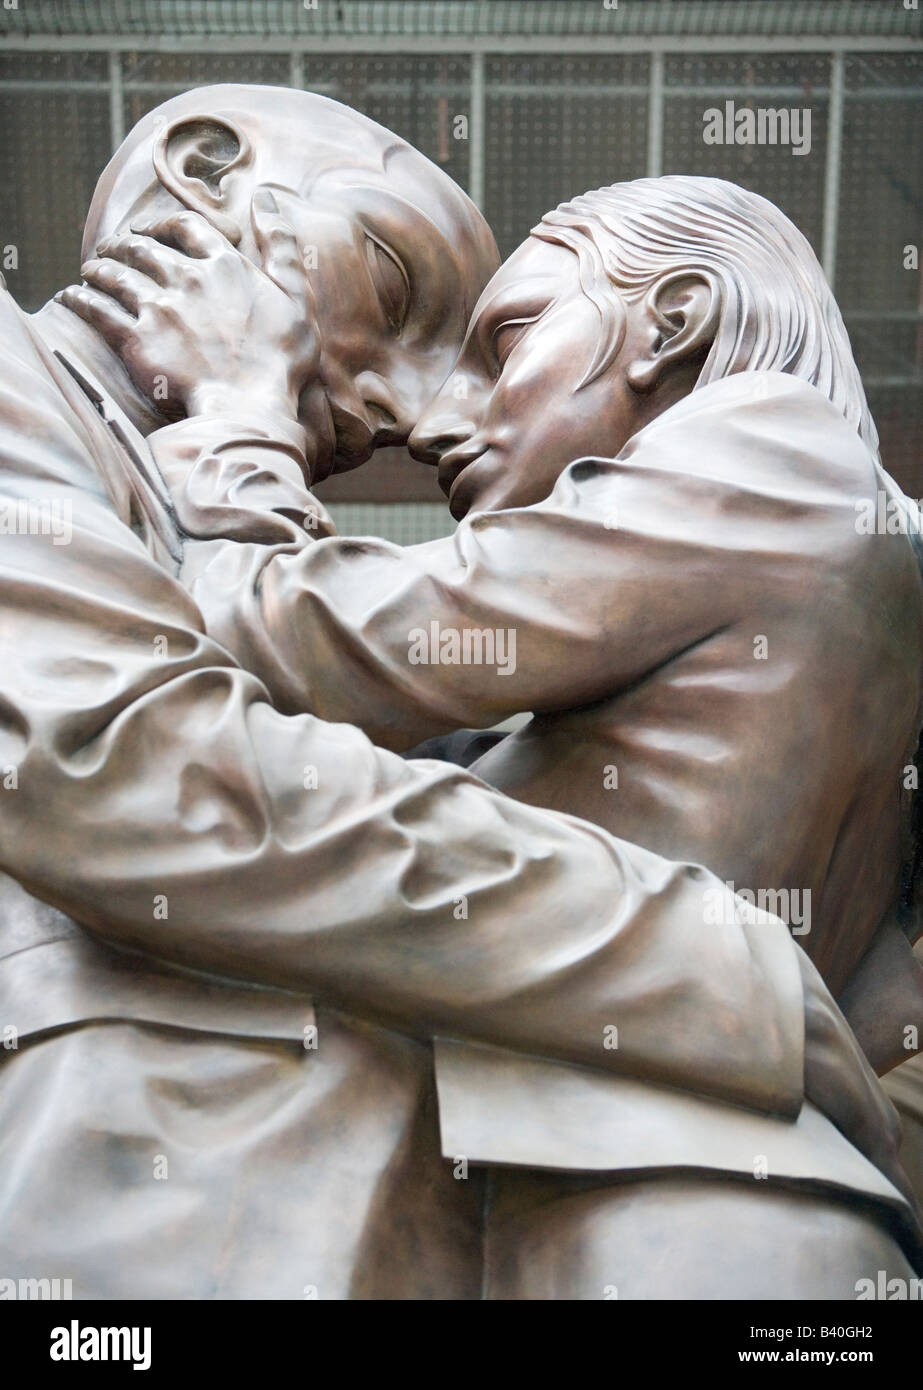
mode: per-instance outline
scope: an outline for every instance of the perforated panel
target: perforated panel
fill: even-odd
[[[881,438],[883,460],[913,498],[923,498],[923,459],[920,447],[923,424],[923,277],[905,248],[923,249],[923,60],[920,54],[878,55],[847,57],[845,68],[846,98],[844,123],[836,289]]]
[[[639,177],[645,173],[649,62],[646,57],[517,55],[492,58],[486,63],[485,154],[487,172],[485,210],[502,255],[508,256],[545,212],[579,192],[621,180]]]
[[[320,91],[359,110],[413,144],[463,186],[467,188],[469,165],[469,143],[467,126],[456,118],[470,119],[470,59],[465,55],[411,55],[305,56],[303,61],[304,87]]]
[[[447,509],[443,505],[426,503],[404,504],[340,503],[328,507],[340,536],[377,536],[401,545],[414,545],[442,536],[450,535],[455,528],[455,524]]]
[[[0,245],[4,277],[23,308],[36,309],[57,288],[78,278],[83,222],[98,175],[110,155],[108,64],[105,54],[0,55]]]
[[[68,16],[73,32],[137,34],[137,48],[118,55],[122,97],[110,104],[110,61],[107,51],[0,53],[0,240],[7,282],[25,308],[36,308],[57,288],[77,278],[83,216],[115,135],[174,92],[220,80],[303,85],[350,103],[414,143],[467,188],[480,144],[484,208],[504,255],[512,251],[544,211],[590,187],[645,175],[652,155],[651,55],[593,52],[596,37],[617,32],[670,34],[660,6],[623,6],[618,12],[580,3],[347,6],[341,23],[331,5],[315,17],[299,5],[94,4],[54,6],[31,0],[30,6],[2,13],[2,25],[23,33],[57,33]],[[763,51],[758,37],[743,53],[668,52],[663,61],[661,171],[711,174],[735,180],[779,203],[820,251],[824,244],[830,98],[830,54],[799,51],[797,33],[904,33],[920,21],[901,7],[848,4],[827,7],[753,3],[672,7],[674,33],[793,34],[790,52]],[[886,463],[913,496],[923,495],[917,440],[923,421],[923,281],[904,251],[923,239],[923,57],[918,53],[862,52],[845,57],[840,191],[835,219],[836,287],[879,428]],[[705,144],[703,112],[731,100],[739,108],[810,108],[811,152],[798,156],[786,145]],[[336,52],[336,41],[371,32],[461,42],[465,35],[507,34],[503,49],[474,60],[470,52]],[[216,51],[206,35],[328,34],[330,51],[296,54],[283,39],[275,52]],[[515,52],[518,35],[586,38],[586,52]],[[161,32],[170,38],[188,34],[189,51],[161,51],[144,34]],[[477,130],[471,77],[483,73],[483,126]],[[409,495],[431,496],[408,469]],[[122,14],[125,25],[106,28],[105,15]],[[396,508],[379,513],[398,526]]]
[[[827,131],[829,59],[816,55],[745,54],[669,56],[665,73],[664,172],[715,176],[730,180],[769,198],[794,220],[819,252],[821,246],[823,193]],[[743,133],[737,126],[737,112],[750,109],[757,119],[760,111],[786,111],[790,137],[797,131],[799,143],[708,144],[704,137],[714,118],[705,119],[707,112],[720,111],[723,137]],[[810,143],[804,140],[805,122],[801,115],[793,128],[790,111],[810,111]],[[728,122],[727,102],[732,102],[733,124]],[[773,127],[767,122],[764,131],[769,134]],[[784,134],[784,123],[776,131]],[[807,147],[808,153],[794,152]]]
[[[289,66],[284,57],[277,55],[227,54],[194,53],[190,54],[137,52],[125,54],[121,59],[122,67],[124,122],[126,133],[144,114],[172,96],[194,87],[226,82],[237,82],[273,85],[287,85],[289,78]]]

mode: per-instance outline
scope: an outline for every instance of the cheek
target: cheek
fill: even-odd
[[[314,296],[316,319],[322,338],[329,340],[328,347],[341,352],[353,351],[363,334],[367,335],[377,310],[377,302],[368,280],[367,270],[360,260],[353,244],[333,237],[320,235],[312,246],[303,247],[308,281]]]
[[[551,468],[560,472],[570,461],[590,455],[613,457],[620,452],[635,426],[615,362],[610,362],[600,376],[582,385],[594,359],[599,339],[600,321],[593,306],[587,303],[569,317],[561,332],[543,338],[510,375],[506,398],[497,411],[502,422],[505,413],[516,422],[522,442],[526,445],[524,464],[547,474]]]
[[[506,446],[517,468],[545,476],[559,472],[570,461],[594,450],[598,426],[595,384],[581,391],[577,389],[589,359],[578,345],[561,341],[553,353],[545,350],[528,352],[517,362],[511,359],[494,392],[490,413],[496,427],[491,433]]]
[[[529,350],[512,353],[494,386],[485,416],[485,421],[490,438],[517,456],[528,450],[534,441],[553,433],[558,423],[559,409],[568,393],[558,368],[544,354]]]
[[[577,399],[579,403],[579,415],[575,412],[575,434],[582,442],[581,454],[594,454],[604,458],[616,458],[638,427],[636,408],[630,388],[626,388],[618,373],[610,370],[586,388]]]
[[[601,428],[599,413],[590,397],[589,391],[575,394],[552,422],[548,434],[548,447],[562,467],[578,458],[605,452],[603,436],[607,432]]]
[[[581,296],[563,303],[529,330],[510,355],[500,379],[511,395],[526,403],[546,421],[552,421],[560,411],[571,412],[581,380],[590,367],[599,341],[600,321],[594,306]]]
[[[389,373],[414,402],[418,419],[429,404],[441,391],[452,374],[458,352],[458,342],[447,345],[429,345],[424,350],[412,348],[392,350],[389,360]]]
[[[382,332],[379,320],[358,297],[338,296],[334,303],[318,304],[317,322],[324,358],[330,370],[351,383],[362,373],[372,372],[387,377],[391,364],[390,341]]]

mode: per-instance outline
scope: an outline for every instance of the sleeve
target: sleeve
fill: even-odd
[[[722,507],[711,482],[677,473],[675,457],[649,444],[644,458],[581,461],[570,466],[547,502],[528,508],[478,514],[464,520],[449,538],[405,549],[381,540],[324,537],[280,545],[217,541],[185,576],[210,634],[264,681],[279,709],[354,722],[380,745],[401,751],[458,727],[486,728],[516,713],[553,711],[592,702],[621,690],[730,621],[737,610],[726,558],[729,541],[714,545],[714,519]]]
[[[303,426],[274,412],[255,412],[249,407],[246,413],[190,417],[154,432],[149,438],[150,449],[171,493],[183,533],[195,544],[206,544],[214,539],[251,541],[268,546],[300,547],[309,540],[335,534],[333,523],[323,505],[308,490],[304,482],[309,470],[310,443]]]
[[[30,890],[110,940],[199,970],[311,991],[334,1004],[421,1034],[463,1037],[649,1077],[764,1110],[796,1114],[803,1094],[803,1001],[794,944],[777,918],[740,923],[730,894],[726,926],[704,926],[705,890],[728,892],[697,866],[670,863],[574,820],[509,801],[459,769],[382,752],[355,728],[277,712],[262,685],[208,636],[194,604],[170,575],[159,569],[101,490],[88,487],[88,459],[59,394],[9,355],[0,378],[0,515],[26,517],[39,506],[67,520],[60,534],[19,524],[0,550],[2,594],[0,685],[0,865]]]

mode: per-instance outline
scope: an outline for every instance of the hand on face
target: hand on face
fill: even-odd
[[[200,214],[182,211],[147,227],[112,236],[99,245],[100,256],[81,267],[85,285],[68,287],[55,298],[91,325],[120,356],[139,390],[165,415],[175,414],[178,406],[190,415],[250,407],[280,409],[296,417],[302,396],[303,423],[331,436],[331,440],[314,442],[332,448],[332,431],[317,378],[321,349],[311,289],[295,237],[268,190],[258,188],[251,202],[251,222],[263,269],[246,259]]]

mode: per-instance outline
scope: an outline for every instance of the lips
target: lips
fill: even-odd
[[[378,442],[375,435],[365,420],[330,400],[330,411],[336,438],[336,459],[346,465],[346,469],[354,468],[366,462],[371,456]]]
[[[308,437],[314,447],[314,456],[311,467],[311,483],[320,483],[335,469],[336,439],[329,403],[323,389],[309,389],[302,397],[299,403],[299,419],[307,431]]]
[[[437,475],[439,486],[448,498],[449,497],[459,477],[469,466],[484,454],[486,447],[475,449],[459,449],[451,450],[441,457],[438,467]]]

